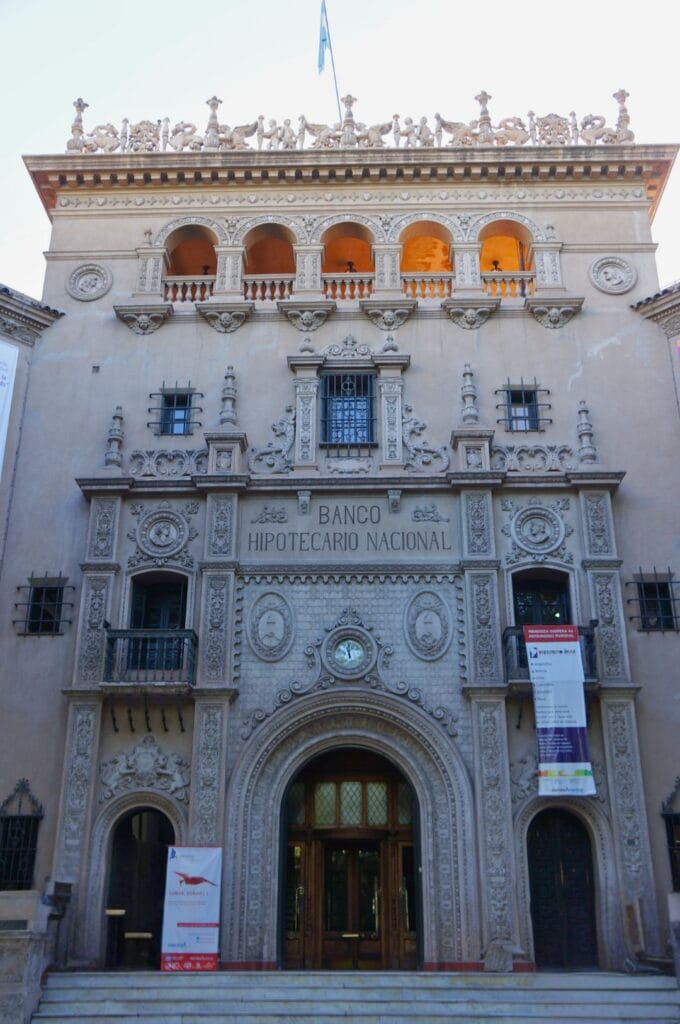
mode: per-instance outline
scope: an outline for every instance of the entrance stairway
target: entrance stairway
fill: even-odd
[[[125,972],[117,973],[51,973],[32,1024],[288,1024],[487,1024],[599,1024],[603,1022],[630,1022],[634,1024],[678,1024],[680,1020],[680,991],[672,977],[604,973],[466,974],[303,972],[172,974]]]

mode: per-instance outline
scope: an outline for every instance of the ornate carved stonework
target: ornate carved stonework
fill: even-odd
[[[279,523],[288,523],[288,513],[285,505],[263,505],[259,513],[255,516],[251,518],[250,522],[254,524]]]
[[[83,582],[82,599],[82,615],[79,666],[79,677],[82,682],[100,682],[102,677],[103,661],[105,642],[104,622],[107,616],[107,609],[112,576],[108,575],[96,576],[86,575]]]
[[[208,503],[208,536],[207,555],[212,558],[229,557],[233,556],[233,538],[234,500],[230,497],[210,496]]]
[[[426,505],[419,505],[414,508],[411,518],[415,522],[450,522],[449,518],[441,513],[434,502]]]
[[[87,821],[91,784],[92,786],[100,707],[92,704],[74,704],[70,709],[70,721],[69,744],[65,761],[65,781],[64,785],[62,835],[59,868],[66,880],[76,880],[83,851],[83,840],[87,832]]]
[[[203,681],[209,683],[224,683],[227,677],[228,669],[229,601],[230,577],[224,574],[211,573],[205,574],[203,597],[203,623],[201,653],[201,659]]]
[[[615,553],[612,532],[609,510],[609,495],[605,492],[585,492],[582,497],[586,529],[587,554],[592,557],[615,557]]]
[[[442,302],[442,307],[452,323],[461,328],[467,330],[479,329],[500,306],[500,299],[485,300],[481,299],[457,300],[452,299]]]
[[[619,256],[609,255],[596,260],[589,269],[589,275],[594,286],[603,292],[611,294],[623,294],[631,290],[637,282],[637,271],[628,261]]]
[[[598,619],[598,627],[596,631],[596,638],[598,649],[598,671],[601,679],[622,679],[627,677],[627,668],[621,606],[620,581],[617,572],[605,570],[597,570],[588,572],[591,594],[591,602],[594,617]]]
[[[185,476],[202,475],[207,474],[208,453],[207,449],[187,450],[178,450],[159,449],[155,450],[135,450],[130,453],[128,467],[131,476],[141,478],[145,477],[165,479],[173,479]]]
[[[612,790],[613,809],[617,820],[619,845],[623,860],[625,879],[629,898],[643,895],[644,876],[647,872],[646,828],[644,802],[644,796],[641,786],[634,718],[634,706],[632,700],[620,701],[605,701],[603,705],[605,732],[608,748],[610,777],[616,780]]]
[[[317,408],[317,395],[319,387],[319,379],[296,378],[294,383],[296,398],[296,429],[297,440],[296,463],[314,463],[316,459],[316,430]]]
[[[563,472],[576,469],[578,461],[572,448],[566,445],[525,445],[511,444],[507,445],[494,445],[491,449],[491,468],[504,472],[532,473]]]
[[[292,405],[288,405],[285,410],[286,415],[271,425],[271,429],[279,440],[269,442],[261,448],[253,447],[248,451],[248,466],[251,472],[278,474],[290,472],[293,467],[290,456],[295,440],[295,412]]]
[[[573,563],[573,554],[567,550],[565,540],[573,533],[573,529],[564,519],[564,515],[570,508],[569,498],[557,499],[546,505],[537,497],[524,505],[519,505],[512,499],[504,499],[501,503],[502,510],[508,514],[509,521],[502,528],[502,533],[511,539],[511,550],[506,556],[506,564],[512,565],[524,560],[535,562],[542,562],[549,558],[558,560],[568,564]]]
[[[91,503],[90,518],[90,532],[87,553],[88,560],[113,560],[115,553],[114,549],[119,507],[119,500],[115,498],[94,498]]]
[[[406,321],[417,305],[417,301],[405,300],[383,304],[374,299],[360,301],[360,306],[375,326],[384,331],[397,330]]]
[[[173,307],[171,303],[161,304],[115,306],[113,308],[118,318],[136,334],[141,335],[147,335],[153,333],[160,328],[173,313]]]
[[[422,591],[413,597],[407,606],[404,618],[405,637],[409,647],[416,656],[427,661],[438,660],[446,651],[450,643],[452,633],[450,613],[443,600],[432,591]]]
[[[188,543],[195,539],[198,533],[190,524],[190,520],[199,510],[198,502],[191,502],[181,506],[172,507],[169,501],[164,501],[151,510],[142,504],[136,503],[130,506],[130,514],[138,519],[137,527],[127,533],[128,538],[136,544],[137,551],[128,558],[128,567],[133,568],[146,563],[161,567],[169,562],[179,563],[189,568],[193,566],[194,560],[187,550]]]
[[[374,466],[372,458],[350,457],[326,457],[324,461],[324,471],[330,475],[371,475],[374,471]]]
[[[491,556],[493,552],[493,539],[491,533],[491,519],[488,496],[486,492],[466,491],[464,495],[464,523],[466,546],[466,554],[477,556]]]
[[[402,421],[402,440],[409,456],[404,463],[404,468],[411,471],[420,472],[445,472],[449,466],[449,454],[446,446],[435,448],[425,440],[417,440],[427,427],[426,423],[416,418],[410,405],[404,405]]]
[[[541,326],[552,329],[563,328],[579,312],[583,304],[583,298],[573,298],[553,301],[552,303],[540,298],[525,299],[525,307]]]
[[[259,596],[251,608],[248,619],[247,635],[251,648],[261,660],[274,662],[283,658],[292,645],[294,637],[294,623],[292,611],[287,601],[280,594],[269,592]]]
[[[474,668],[474,675],[470,681],[477,683],[498,683],[501,678],[498,647],[499,630],[497,605],[496,578],[494,573],[471,572],[467,574],[470,598],[471,636],[470,645]]]
[[[102,802],[122,793],[141,790],[152,790],[170,795],[182,803],[189,803],[190,765],[175,752],[165,753],[152,735],[146,735],[142,741],[130,750],[119,753],[107,762],[102,762],[99,769],[100,786],[99,801]]]
[[[192,817],[191,840],[195,845],[212,845],[218,842],[218,825],[220,810],[220,767],[223,725],[225,710],[224,706],[199,703],[196,710],[195,730],[196,734],[194,758],[194,782],[192,796]]]
[[[385,463],[401,463],[403,457],[401,432],[403,380],[399,377],[392,379],[381,378],[378,383],[382,409],[383,437],[383,458]]]
[[[219,333],[233,333],[243,324],[254,308],[254,302],[222,303],[196,303],[196,308],[199,313],[208,323],[211,327]]]
[[[105,266],[94,263],[88,263],[77,267],[70,275],[66,283],[66,290],[73,298],[82,301],[91,301],[103,297],[111,288],[113,280],[110,270]]]
[[[302,332],[313,332],[325,323],[329,315],[335,311],[337,303],[330,301],[325,301],[302,303],[296,303],[292,300],[285,300],[278,303],[278,308],[297,329]]]

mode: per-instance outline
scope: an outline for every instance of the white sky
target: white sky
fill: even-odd
[[[222,0],[222,4],[151,0],[118,0],[113,5],[89,0],[0,0],[0,92],[4,107],[0,132],[0,180],[5,200],[0,218],[0,281],[40,299],[50,224],[21,161],[21,154],[62,153],[70,133],[74,99],[81,95],[90,105],[84,116],[86,129],[101,123],[169,117],[172,123],[192,120],[202,131],[209,112],[204,100],[216,93],[223,101],[219,119],[233,126],[264,116],[326,122],[338,119],[329,62],[322,76],[316,70],[321,0]],[[356,118],[372,124],[398,114],[415,118],[440,112],[445,119],[467,121],[479,115],[475,95],[484,87],[493,97],[489,107],[494,124],[505,116],[550,113],[603,114],[613,126],[618,108],[611,95],[621,86],[629,92],[628,108],[637,143],[680,142],[677,94],[676,4],[661,0],[650,7],[627,0],[608,3],[574,0],[562,6],[534,0],[487,0],[464,5],[451,0],[326,0],[341,97],[348,91],[357,97]],[[654,223],[661,286],[680,277],[680,167],[675,168]]]

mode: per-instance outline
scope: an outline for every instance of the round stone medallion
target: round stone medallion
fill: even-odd
[[[620,294],[628,292],[635,284],[637,280],[637,273],[634,267],[621,257],[611,255],[600,258],[593,263],[589,272],[591,281],[600,291],[610,294]]]
[[[170,558],[178,554],[187,542],[188,538],[188,528],[184,520],[179,514],[167,509],[161,509],[148,513],[141,521],[138,528],[138,545],[145,554],[153,558]]]
[[[66,284],[66,291],[75,299],[82,301],[90,301],[100,298],[108,292],[112,284],[112,274],[106,267],[93,263],[88,263],[76,268],[69,277]]]
[[[557,514],[550,509],[535,507],[529,507],[518,512],[514,517],[511,528],[513,539],[520,548],[537,555],[554,551],[563,543],[565,536],[565,528],[564,524]]]

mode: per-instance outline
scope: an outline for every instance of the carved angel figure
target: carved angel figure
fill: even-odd
[[[332,127],[325,124],[317,124],[308,122],[303,114],[299,121],[299,140],[300,148],[304,147],[304,137],[306,132],[315,137],[311,147],[313,149],[330,148],[337,148],[341,135],[341,127],[339,123],[335,123]]]
[[[475,146],[477,139],[477,133],[478,123],[475,119],[468,124],[461,122],[453,122],[443,119],[438,112],[435,116],[435,136],[438,146],[442,146],[442,137],[444,131],[449,132],[451,136],[446,145],[450,147]]]
[[[280,130],[275,119],[269,119],[267,129],[264,128],[264,116],[259,114],[257,122],[257,132],[256,130],[258,149],[261,149],[265,138],[267,141],[266,149],[271,150],[275,150],[279,148],[280,142]]]
[[[228,125],[219,125],[220,150],[245,150],[251,148],[245,140],[256,133],[258,126],[257,120],[250,123],[232,128]]]
[[[392,121],[383,123],[367,126],[363,123],[357,123],[356,127],[358,144],[363,147],[368,148],[384,148],[385,144],[382,137],[392,129]]]

